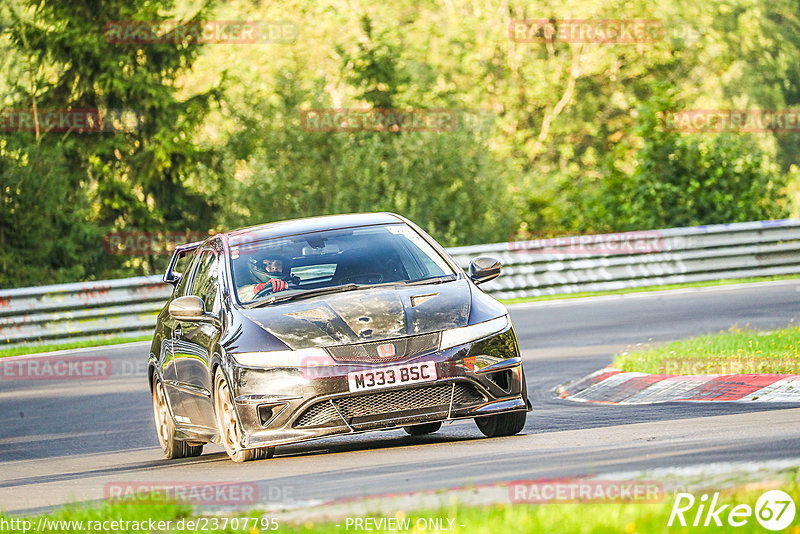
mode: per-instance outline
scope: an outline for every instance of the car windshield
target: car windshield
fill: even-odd
[[[406,224],[395,224],[318,232],[249,243],[244,239],[237,240],[238,244],[230,247],[231,269],[239,302],[246,306],[259,306],[306,296],[352,290],[375,285],[388,284],[432,283],[455,278],[456,274],[442,257],[414,230]]]

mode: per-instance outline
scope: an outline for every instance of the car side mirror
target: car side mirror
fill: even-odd
[[[501,271],[502,264],[498,259],[486,256],[481,256],[471,260],[469,268],[469,276],[476,285],[492,280],[498,277]]]
[[[181,273],[170,272],[172,273],[165,274],[162,281],[168,284],[176,285],[180,280],[183,274]]]
[[[196,296],[183,296],[172,301],[169,305],[169,313],[172,318],[182,321],[189,321],[212,322],[217,316],[205,312],[203,300]]]

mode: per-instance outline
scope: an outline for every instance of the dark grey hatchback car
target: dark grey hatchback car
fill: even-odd
[[[332,216],[286,221],[215,235],[202,242],[176,248],[164,279],[175,286],[172,297],[159,315],[147,366],[158,436],[167,459],[201,455],[204,443],[219,443],[235,462],[271,457],[275,446],[322,437],[398,428],[416,436],[437,431],[444,421],[474,417],[480,432],[489,437],[516,434],[522,430],[530,408],[516,334],[505,307],[476,286],[500,274],[500,262],[488,257],[474,258],[468,277],[442,247],[413,223],[393,213]]]

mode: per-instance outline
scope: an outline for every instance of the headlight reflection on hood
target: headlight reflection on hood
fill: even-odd
[[[504,330],[509,326],[509,318],[507,314],[504,316],[470,326],[446,330],[442,332],[440,344],[440,350],[451,348],[457,346],[486,337]]]
[[[275,367],[310,367],[328,365],[334,365],[335,363],[324,349],[320,348],[308,348],[304,349],[271,351],[264,352],[232,353],[231,355],[235,360],[239,364],[250,367],[277,368]]]

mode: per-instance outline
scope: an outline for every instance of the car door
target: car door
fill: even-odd
[[[170,402],[176,415],[179,415],[178,403],[181,396],[181,383],[178,376],[175,354],[175,337],[176,330],[180,330],[177,320],[167,313],[163,321],[164,338],[161,347],[160,362],[161,372]],[[192,281],[197,270],[197,254],[194,253],[181,279],[176,288],[172,298],[175,299],[191,293]]]
[[[178,402],[180,415],[184,424],[214,428],[215,424],[211,396],[212,386],[209,368],[213,347],[220,335],[221,329],[219,323],[194,321],[177,321],[173,330],[173,349],[180,389]],[[203,300],[206,312],[219,317],[221,308],[220,275],[220,255],[213,248],[203,248],[197,259],[197,268],[190,289],[184,294],[198,296]]]

